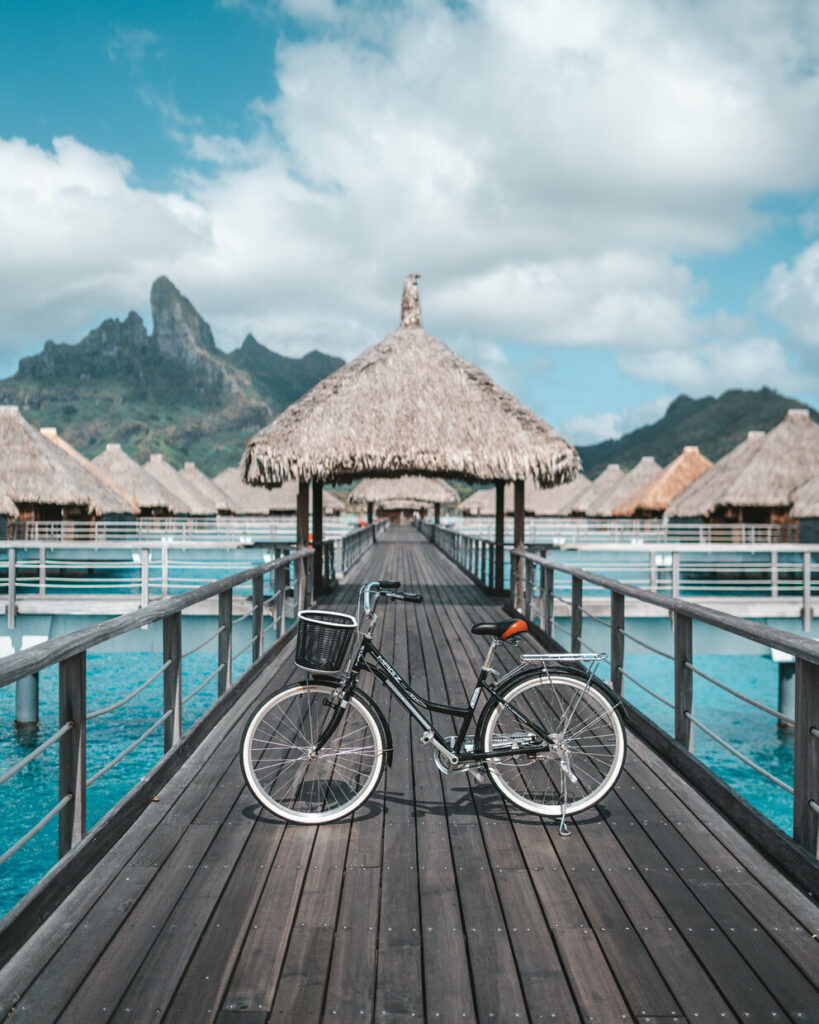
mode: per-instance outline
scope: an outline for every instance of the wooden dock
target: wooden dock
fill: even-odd
[[[337,1022],[622,1022],[819,1022],[819,909],[634,735],[622,779],[602,805],[574,820],[570,836],[505,804],[492,787],[462,775],[442,776],[401,709],[391,708],[386,690],[376,693],[390,719],[396,753],[376,795],[352,819],[320,827],[286,826],[260,810],[244,786],[238,762],[239,739],[249,711],[262,695],[295,677],[291,642],[111,850],[0,973],[0,1020],[35,1022],[149,1021],[230,1024]],[[380,645],[420,690],[457,702],[471,685],[485,645],[469,633],[470,622],[503,617],[502,609],[415,531],[392,529],[359,563],[329,601],[348,608],[362,580],[393,577],[424,594],[424,605],[382,605]]]

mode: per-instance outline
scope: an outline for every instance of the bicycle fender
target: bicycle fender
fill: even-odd
[[[392,765],[394,746],[390,728],[385,716],[379,705],[367,694],[359,689],[355,689],[354,693],[356,698],[361,700],[378,719],[381,725],[386,741],[386,766],[389,767]]]

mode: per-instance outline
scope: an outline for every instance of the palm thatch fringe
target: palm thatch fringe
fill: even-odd
[[[131,505],[117,493],[102,483],[97,476],[44,437],[22,417],[17,406],[0,406],[0,479],[12,500],[18,505],[29,505],[81,509],[92,515],[127,514],[131,513]]]
[[[183,468],[179,472],[182,478],[190,482],[198,491],[212,502],[219,513],[235,513],[236,510],[232,501],[218,486],[215,482],[199,469],[193,461],[185,461]]]
[[[0,484],[0,515],[16,519],[19,515],[19,510],[7,490]]]
[[[793,519],[819,518],[819,472],[798,487],[794,493],[794,499],[790,514]]]
[[[808,409],[791,409],[777,426],[768,432],[757,450],[722,496],[720,506],[740,508],[785,508],[791,505],[797,489],[819,471],[819,426],[811,418]]]
[[[104,451],[91,460],[92,464],[117,483],[118,487],[130,496],[144,514],[157,514],[188,515],[190,511],[186,503],[177,495],[171,492],[126,453],[118,443],[108,443]]]
[[[56,428],[50,427],[40,427],[40,433],[48,440],[94,475],[105,486],[117,493],[127,504],[130,514],[137,516],[140,511],[140,507],[133,498],[111,478],[105,474],[102,470],[73,447],[67,440],[60,436]]]
[[[758,450],[765,436],[765,431],[749,431],[745,439],[720,459],[709,469],[670,501],[665,514],[670,518],[706,518],[712,515],[717,506],[724,504],[723,496]]]
[[[574,501],[569,510],[569,514],[580,515],[588,515],[587,510],[594,501],[613,487],[625,474],[619,465],[611,463],[607,466],[578,497]]]
[[[435,505],[454,505],[460,500],[456,490],[443,480],[430,477],[412,476],[404,476],[396,478],[366,478],[358,482],[349,492],[348,499],[353,504],[373,503],[377,506],[385,509],[416,508],[423,508]]]
[[[615,516],[615,509],[623,502],[627,500],[661,473],[661,467],[652,456],[643,456],[637,464],[620,478],[613,487],[599,495],[596,499],[589,504],[586,513],[588,517],[609,518]]]
[[[653,515],[662,514],[671,500],[691,483],[712,467],[713,463],[701,454],[697,446],[685,446],[682,452],[652,480],[630,497],[615,508],[614,516],[627,516],[643,514]]]
[[[572,479],[581,466],[576,451],[547,424],[507,392],[498,387],[486,373],[464,360],[418,325],[403,326],[317,384],[248,442],[241,463],[242,477],[251,484],[274,486],[289,478],[343,482],[366,476],[398,476],[410,474],[461,479],[468,481],[536,479],[546,486]]]
[[[296,512],[298,489],[298,482],[294,480],[287,481],[282,486],[271,489],[251,486],[242,480],[240,470],[234,467],[229,467],[217,475],[213,482],[228,495],[237,510],[238,514],[247,515],[292,514]],[[325,487],[322,493],[322,507],[325,515],[334,515],[345,511],[345,503]],[[309,508],[312,513],[312,486],[309,490]]]
[[[189,514],[195,516],[211,516],[217,513],[216,505],[173,467],[169,464],[161,453],[152,453],[143,468],[167,489],[176,495],[187,507]]]

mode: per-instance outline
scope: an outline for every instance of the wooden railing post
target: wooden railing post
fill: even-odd
[[[671,590],[673,598],[679,598],[680,594],[680,551],[675,551],[671,553],[672,565],[672,583]]]
[[[582,627],[582,598],[583,582],[581,578],[573,576],[572,581],[571,616],[571,653],[579,653],[581,649]]]
[[[803,629],[806,633],[810,631],[812,619],[812,561],[810,551],[803,552]]]
[[[263,649],[263,627],[264,595],[264,573],[252,579],[252,614],[251,618],[253,639],[252,646],[252,658],[254,662],[260,657]]]
[[[676,610],[673,614],[674,646],[675,739],[689,751],[693,751],[692,726],[687,715],[691,713],[693,702],[693,674],[690,667],[693,657],[693,641],[692,618]]]
[[[149,567],[150,551],[146,547],[141,550],[141,570],[140,579],[141,607],[146,607],[149,602]]]
[[[649,553],[649,589],[654,593],[657,589],[657,571],[656,552],[652,550]]]
[[[8,548],[8,569],[7,592],[7,620],[8,628],[14,628],[16,619],[16,548]]]
[[[611,680],[613,688],[618,695],[623,695],[624,681],[623,673],[625,640],[624,632],[625,624],[624,606],[625,602],[624,595],[611,590],[610,595],[611,602],[610,617],[610,656]]]
[[[550,566],[544,566],[545,580],[544,578],[543,609],[543,623],[542,627],[546,633],[553,637],[554,625],[554,569]]]
[[[776,549],[771,550],[770,563],[771,586],[770,591],[772,598],[777,598],[779,594],[778,553]]]
[[[40,595],[46,595],[46,549],[45,545],[42,545],[39,550],[38,567],[38,591]]]
[[[534,566],[527,558],[524,563],[525,582],[524,589],[524,619],[531,619],[532,609],[533,587],[533,572]]]
[[[795,696],[794,779],[793,830],[794,839],[814,857],[819,857],[819,666],[796,657]]]
[[[176,612],[163,619],[163,662],[171,662],[164,668],[163,681],[164,712],[173,712],[164,722],[164,749],[166,753],[181,738],[182,718],[181,707],[182,633],[181,612]]]
[[[278,640],[284,635],[286,628],[286,592],[288,581],[288,570],[287,566],[279,566],[274,572],[274,588],[275,594],[274,611],[276,623],[276,636]]]
[[[169,592],[169,556],[167,544],[163,544],[161,551],[161,591],[162,597],[167,597]]]
[[[60,810],[58,825],[58,856],[62,857],[81,840],[85,833],[86,817],[86,655],[84,650],[59,663],[59,723],[61,727],[70,721],[74,726],[59,741],[59,800],[71,794],[72,798],[68,804]]]
[[[220,630],[218,641],[218,662],[219,666],[218,681],[218,693],[221,697],[232,684],[232,632],[233,610],[233,590],[230,588],[219,594],[218,611],[218,623]]]

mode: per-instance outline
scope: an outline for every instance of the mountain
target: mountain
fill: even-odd
[[[314,351],[297,360],[271,352],[249,335],[239,350],[226,354],[217,348],[209,325],[166,276],[158,278],[151,287],[152,334],[134,311],[122,321],[109,318],[75,345],[46,341],[41,353],[20,360],[16,375],[0,382],[0,404],[18,404],[29,421],[38,426],[56,426],[62,435],[87,456],[93,457],[109,442],[118,442],[141,463],[152,452],[161,452],[176,465],[192,458],[209,476],[237,464],[247,439],[326,375],[343,364],[342,360]]]
[[[790,408],[805,407],[805,403],[783,396],[767,387],[756,391],[730,390],[719,396],[696,399],[683,395],[673,401],[662,418],[655,423],[637,429],[619,438],[588,446],[577,446],[586,475],[594,477],[609,463],[619,463],[623,469],[632,468],[643,455],[653,455],[663,467],[677,456],[686,444],[698,445],[701,452],[714,462],[743,440],[749,430],[769,430],[780,422]],[[819,423],[819,413],[811,408],[811,417]]]

